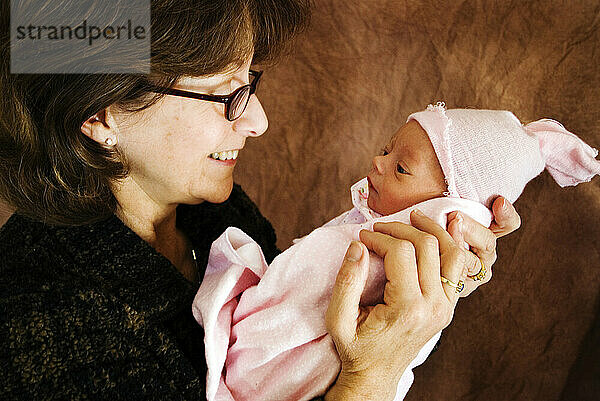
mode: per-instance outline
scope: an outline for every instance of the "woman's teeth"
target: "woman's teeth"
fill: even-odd
[[[210,157],[216,160],[228,160],[232,159],[234,160],[238,157],[239,150],[229,150],[231,151],[216,152],[211,154]]]

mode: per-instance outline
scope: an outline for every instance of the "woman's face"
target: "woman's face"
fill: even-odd
[[[214,153],[231,152],[235,156],[242,150],[248,137],[261,135],[266,131],[268,123],[265,113],[257,97],[253,95],[241,117],[234,121],[228,121],[224,114],[224,104],[168,95],[146,110],[116,119],[118,128],[117,137],[118,145],[132,167],[128,178],[153,201],[159,204],[214,202],[223,202],[229,197],[233,184],[233,171],[236,163],[236,159],[220,160],[213,158]],[[235,71],[207,77],[192,77],[181,79],[174,88],[201,93],[221,95],[230,93],[239,87],[249,83],[249,73],[250,61]]]

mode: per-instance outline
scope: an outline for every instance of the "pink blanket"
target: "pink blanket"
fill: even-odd
[[[340,369],[340,363],[333,343],[326,330],[324,318],[335,278],[348,246],[352,240],[357,240],[360,229],[372,229],[373,222],[382,221],[398,221],[409,223],[410,210],[417,207],[445,228],[447,214],[459,209],[488,227],[492,214],[481,204],[462,199],[440,198],[430,200],[389,216],[378,217],[366,208],[364,179],[353,186],[353,209],[307,235],[277,257],[268,266],[258,244],[238,228],[230,227],[213,243],[205,276],[194,301],[193,310],[195,317],[204,328],[207,366],[207,400],[303,400],[322,395],[334,381]],[[385,281],[382,259],[371,253],[369,277],[361,301],[365,306],[381,302]],[[439,332],[426,345],[404,373],[398,387],[396,399],[403,399],[413,380],[412,369],[424,361],[439,338]]]

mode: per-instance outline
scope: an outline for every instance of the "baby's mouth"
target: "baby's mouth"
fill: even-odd
[[[374,186],[373,185],[371,180],[370,177],[367,176],[367,177],[369,192],[373,192],[377,193],[377,192]]]
[[[231,150],[219,152],[215,152],[209,155],[209,158],[216,160],[222,160],[220,161],[231,160],[236,160],[239,153],[239,149],[235,149],[237,150]]]

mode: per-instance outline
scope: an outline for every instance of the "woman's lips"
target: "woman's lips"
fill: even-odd
[[[240,148],[234,150],[218,152],[211,153],[208,157],[212,161],[221,164],[219,165],[232,166],[236,164],[236,163]]]
[[[237,159],[233,159],[221,160],[214,159],[209,157],[209,161],[210,160],[223,166],[233,166],[237,163]]]

